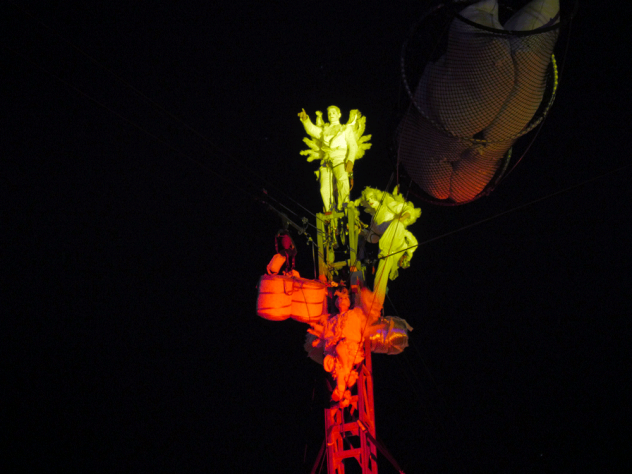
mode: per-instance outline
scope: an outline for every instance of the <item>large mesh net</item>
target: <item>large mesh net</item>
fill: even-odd
[[[432,200],[449,204],[460,204],[471,201],[491,190],[506,170],[511,154],[511,149],[516,140],[539,125],[552,105],[557,85],[557,68],[553,51],[559,32],[559,13],[554,17],[532,12],[499,7],[495,0],[483,0],[478,2],[455,2],[434,7],[417,23],[402,51],[402,71],[405,87],[411,102],[400,126],[398,144],[398,167],[401,175],[405,174]]]

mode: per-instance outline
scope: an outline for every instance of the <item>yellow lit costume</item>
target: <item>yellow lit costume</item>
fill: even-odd
[[[333,209],[342,209],[344,203],[348,202],[350,190],[350,178],[353,184],[353,168],[355,160],[362,157],[366,149],[370,148],[371,144],[367,143],[371,136],[362,136],[364,131],[366,119],[356,110],[351,111],[349,121],[346,125],[340,124],[340,109],[334,105],[327,108],[329,124],[322,122],[322,112],[316,112],[317,118],[315,125],[304,110],[298,115],[306,131],[313,139],[304,138],[304,142],[311,148],[300,153],[307,156],[308,161],[320,160],[320,167],[316,174],[320,181],[320,186],[325,212],[329,212]],[[337,191],[334,195],[334,186]]]
[[[370,231],[367,236],[367,241],[375,243],[379,237],[380,258],[374,284],[375,297],[379,305],[383,304],[386,294],[387,281],[398,277],[398,267],[407,268],[418,243],[413,234],[408,231],[407,227],[415,222],[421,216],[421,209],[415,208],[413,204],[402,197],[396,188],[393,194],[368,187],[362,193],[361,199],[356,200],[356,205],[363,205],[368,213],[373,216]]]

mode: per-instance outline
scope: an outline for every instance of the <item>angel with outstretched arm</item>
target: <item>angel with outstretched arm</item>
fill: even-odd
[[[330,106],[327,110],[328,123],[324,123],[321,112],[316,112],[317,117],[316,124],[312,123],[308,115],[303,109],[298,115],[307,133],[313,139],[305,138],[304,142],[311,148],[300,153],[308,157],[307,161],[320,160],[320,168],[316,173],[319,179],[325,212],[331,211],[334,207],[340,209],[348,200],[353,181],[353,168],[355,160],[363,156],[366,149],[370,148],[371,144],[367,142],[370,136],[363,137],[365,119],[356,109],[351,112],[349,122],[345,125],[340,123],[341,112],[337,106]],[[334,197],[334,181],[338,190]]]

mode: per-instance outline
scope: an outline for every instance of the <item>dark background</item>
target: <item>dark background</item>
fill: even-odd
[[[392,170],[392,142],[398,114],[405,109],[399,67],[400,48],[414,22],[431,2],[236,1],[230,2],[46,2],[8,2],[2,16],[2,113],[2,282],[3,360],[8,378],[3,387],[3,443],[11,472],[309,472],[324,436],[322,409],[324,372],[302,350],[306,326],[293,321],[272,323],[255,316],[256,284],[274,251],[273,237],[282,222],[259,202],[262,187],[291,218],[312,217],[322,205],[311,165],[299,153],[305,133],[296,115],[303,107],[310,115],[331,105],[362,110],[374,146],[357,165],[354,198],[365,185],[386,189]],[[403,317],[415,328],[402,356],[373,356],[378,434],[406,472],[627,472],[630,431],[629,383],[631,198],[628,138],[632,132],[630,81],[624,71],[629,59],[629,2],[580,2],[575,20],[565,28],[557,53],[564,67],[557,99],[544,126],[522,163],[489,197],[455,208],[433,206],[412,198],[424,213],[411,229],[422,243],[409,269],[391,284],[385,312]],[[300,274],[313,276],[312,256],[304,236],[296,236]],[[562,0],[563,16],[571,11],[575,2]],[[379,472],[395,472],[382,457]]]

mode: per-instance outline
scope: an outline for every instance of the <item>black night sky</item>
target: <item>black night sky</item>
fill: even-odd
[[[365,115],[373,147],[356,166],[354,199],[365,185],[385,189],[394,170],[392,148],[397,119],[406,106],[400,78],[399,52],[411,26],[428,8],[430,1],[350,2],[317,1],[44,2],[12,0],[3,6],[1,87],[3,92],[2,161],[2,357],[7,379],[2,385],[4,472],[48,472],[309,473],[323,438],[324,372],[302,350],[306,324],[264,321],[255,314],[256,284],[274,252],[273,238],[282,221],[259,202],[264,187],[271,202],[297,221],[321,211],[315,168],[299,155],[305,133],[296,115],[303,107],[311,115],[335,103],[346,114],[355,107]],[[580,2],[574,21],[565,28],[557,53],[564,66],[555,105],[525,159],[491,195],[461,207],[439,207],[411,198],[424,214],[410,229],[422,243],[409,267],[391,285],[385,313],[403,317],[414,327],[408,349],[400,356],[373,356],[378,435],[407,473],[536,473],[627,472],[631,433],[630,384],[632,192],[630,186],[631,85],[625,70],[631,54],[629,28],[632,11],[629,2]],[[313,278],[312,253],[303,236],[296,236],[300,274]],[[383,457],[379,472],[395,472]],[[575,2],[562,0],[563,17]]]

